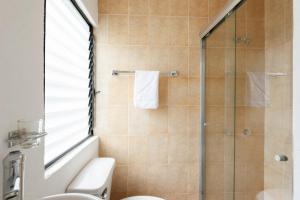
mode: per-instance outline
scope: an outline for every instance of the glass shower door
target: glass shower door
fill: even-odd
[[[204,199],[230,200],[234,199],[235,180],[234,175],[235,142],[234,138],[235,132],[235,63],[236,56],[235,37],[235,11],[229,16],[227,16],[224,22],[217,27],[204,41],[205,49],[205,116],[205,138],[203,138],[205,142],[205,157],[203,165],[205,169],[204,180]]]

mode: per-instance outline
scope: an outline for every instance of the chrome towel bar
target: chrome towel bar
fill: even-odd
[[[134,74],[135,72],[136,71],[122,70],[112,70],[112,74],[113,76],[117,76],[121,74]],[[168,72],[160,73],[160,75],[165,76],[172,77],[176,77],[180,74],[179,73],[178,71],[170,71]]]

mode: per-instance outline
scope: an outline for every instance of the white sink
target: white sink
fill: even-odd
[[[67,193],[63,194],[59,194],[46,197],[45,197],[40,200],[100,200],[100,199],[94,196],[85,194],[73,193]]]

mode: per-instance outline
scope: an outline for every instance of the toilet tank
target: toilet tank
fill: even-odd
[[[70,184],[67,189],[67,193],[79,193],[90,194],[98,197],[105,200],[109,200],[110,198],[111,187],[113,171],[115,166],[115,159],[111,158],[95,158],[88,163],[80,172],[74,179]]]

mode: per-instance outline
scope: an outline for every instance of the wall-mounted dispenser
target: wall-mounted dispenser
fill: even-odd
[[[23,200],[23,194],[24,172],[24,166],[25,156],[20,150],[16,150],[11,152],[3,159],[3,200]],[[8,137],[8,148],[15,147],[22,149],[28,149],[32,148],[37,147],[40,143],[41,138],[45,136],[43,120],[29,121],[24,121],[18,120],[18,129],[14,131],[9,132]]]

